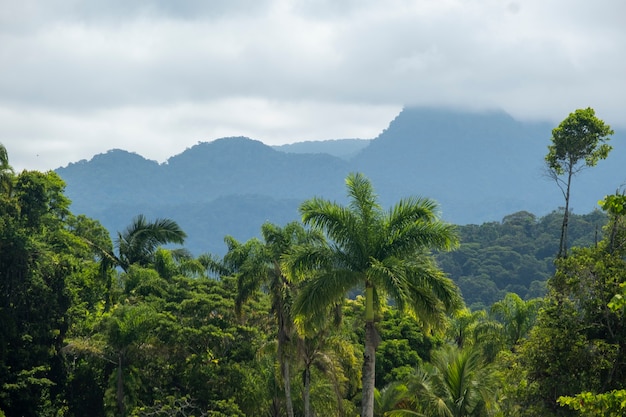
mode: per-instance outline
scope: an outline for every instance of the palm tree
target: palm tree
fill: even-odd
[[[507,341],[512,350],[519,341],[528,335],[536,320],[541,301],[540,299],[522,300],[516,293],[507,293],[503,299],[494,303],[491,308],[491,313],[494,317],[502,322],[507,340]]]
[[[0,193],[10,194],[11,190],[14,173],[13,168],[9,164],[8,153],[4,145],[0,144]]]
[[[447,331],[448,339],[460,349],[470,347],[474,347],[482,350],[485,359],[490,361],[494,359],[504,344],[503,329],[503,325],[494,319],[490,318],[485,310],[472,311],[467,308],[463,308],[454,313],[449,320]]]
[[[79,337],[68,340],[68,344],[63,348],[63,352],[77,357],[84,355],[101,358],[115,367],[109,379],[109,387],[104,395],[111,400],[109,406],[114,415],[125,416],[130,402],[134,402],[134,394],[128,386],[133,378],[133,371],[132,362],[142,354],[142,350],[149,339],[151,331],[158,313],[148,306],[141,305],[116,305],[112,310],[101,317],[97,325],[100,331],[93,337]]]
[[[363,288],[365,293],[365,335],[362,380],[362,417],[373,417],[374,410],[375,353],[379,338],[374,325],[376,310],[388,296],[394,300],[398,308],[417,315],[424,324],[440,324],[444,312],[453,310],[462,304],[458,289],[437,267],[427,250],[433,248],[445,250],[454,247],[457,243],[454,227],[439,220],[435,212],[437,205],[432,200],[417,198],[403,199],[387,212],[381,209],[369,180],[359,173],[349,175],[346,180],[350,202],[347,207],[319,198],[310,199],[300,206],[303,222],[316,230],[323,231],[333,242],[329,245],[297,248],[290,256],[289,264],[294,271],[312,269],[312,276],[295,301],[294,308],[301,320],[323,313],[328,305],[342,300],[347,292],[355,288]]]
[[[148,307],[143,305],[135,306],[124,306],[117,307],[106,323],[106,328],[105,332],[108,344],[117,363],[117,367],[115,375],[115,391],[116,407],[120,416],[126,415],[127,399],[129,392],[125,388],[124,382],[130,357],[139,351],[146,338],[149,331],[153,326],[152,323],[156,313]]]
[[[344,362],[356,363],[358,360],[354,351],[354,345],[343,337],[329,334],[330,330],[328,322],[326,327],[297,335],[299,357],[303,365],[302,375],[303,387],[302,397],[303,401],[303,417],[310,417],[316,414],[314,410],[316,404],[312,404],[311,398],[312,386],[312,372],[315,368],[320,374],[327,377],[330,381],[329,385],[334,393],[336,401],[336,408],[333,412],[334,415],[345,416],[343,401],[344,387],[349,380],[344,371]]]
[[[409,378],[407,382],[408,391],[412,397],[411,405],[405,409],[400,409],[388,412],[386,416],[409,416],[458,417],[480,417],[487,416],[489,411],[495,406],[497,380],[491,367],[484,362],[480,350],[473,348],[460,349],[451,345],[447,345],[433,353],[431,362],[418,369]]]
[[[380,390],[375,390],[375,417],[383,417],[387,416],[389,412],[396,409],[400,406],[408,406],[410,399],[408,388],[403,382],[396,381],[387,385]]]
[[[163,279],[170,280],[176,275],[194,278],[206,277],[206,263],[204,263],[205,255],[195,258],[192,255],[188,250],[184,249],[169,250],[163,248],[159,248],[155,251],[153,267]]]
[[[225,239],[229,249],[222,262],[210,264],[210,268],[225,275],[234,275],[237,280],[237,295],[235,301],[235,308],[237,315],[241,320],[243,304],[249,300],[256,292],[263,288],[269,293],[271,300],[271,308],[277,322],[277,354],[285,393],[287,416],[294,417],[291,389],[290,354],[288,348],[294,335],[294,325],[291,313],[291,307],[294,289],[293,283],[283,272],[281,265],[283,256],[296,244],[314,244],[323,240],[321,234],[308,231],[300,224],[294,221],[281,228],[268,222],[262,225],[261,232],[264,241],[252,239],[242,244],[227,235]]]
[[[118,236],[116,240],[116,246],[118,250],[118,255],[108,254],[109,259],[111,259],[120,267],[127,272],[130,266],[134,264],[145,267],[153,263],[155,259],[155,254],[159,246],[170,243],[183,244],[186,237],[185,233],[174,220],[166,219],[157,219],[153,222],[149,222],[144,215],[137,215],[123,233],[118,232]]]

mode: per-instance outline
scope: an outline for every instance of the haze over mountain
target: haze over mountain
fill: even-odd
[[[289,153],[325,153],[345,159],[350,159],[356,155],[357,153],[370,144],[371,140],[357,139],[330,139],[332,140],[298,142],[290,144],[272,146],[274,149]]]
[[[56,170],[67,183],[66,193],[73,201],[72,210],[97,219],[113,233],[126,227],[135,215],[142,213],[149,217],[168,217],[177,221],[189,235],[186,245],[193,253],[224,253],[223,237],[228,234],[242,240],[258,235],[262,222],[269,221],[280,224],[299,219],[297,207],[305,199],[318,196],[341,202],[345,201],[345,176],[351,171],[360,171],[371,179],[384,208],[404,197],[423,196],[438,200],[444,220],[458,224],[480,223],[501,220],[505,215],[524,210],[542,216],[563,205],[563,197],[556,184],[543,175],[544,160],[553,125],[519,121],[502,112],[476,113],[441,109],[406,108],[373,140],[339,140],[296,144],[273,148],[253,139],[237,137],[199,143],[161,164],[122,150],[113,150]],[[616,132],[610,143],[614,148],[608,159],[574,178],[571,208],[578,213],[586,213],[596,209],[598,199],[615,190],[626,181],[624,132]]]

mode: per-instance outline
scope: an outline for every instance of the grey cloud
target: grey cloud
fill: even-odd
[[[5,99],[29,102],[37,97],[49,105],[84,107],[144,104],[235,95],[264,96],[276,99],[307,97],[311,99],[381,102],[406,102],[426,93],[449,95],[453,100],[494,93],[490,89],[516,89],[520,83],[566,81],[572,67],[567,54],[571,60],[584,59],[586,50],[597,53],[597,48],[582,44],[573,51],[561,37],[570,35],[567,23],[564,35],[558,32],[558,25],[547,21],[537,27],[529,26],[528,15],[542,10],[523,4],[513,14],[509,6],[498,2],[468,3],[471,7],[420,13],[391,13],[378,3],[330,2],[296,2],[284,10],[280,20],[269,11],[238,20],[233,19],[237,11],[247,10],[247,3],[207,2],[65,2],[66,7],[83,8],[82,15],[109,16],[152,12],[154,20],[128,21],[122,18],[118,27],[78,25],[56,27],[19,40],[9,39],[0,48],[8,58],[0,91]],[[587,19],[576,35],[585,38],[597,36],[591,26],[609,12],[596,11],[593,19]],[[230,17],[214,21],[206,17],[217,11]],[[596,42],[623,42],[624,34],[614,39],[600,39]],[[196,16],[193,22],[180,22],[177,17]],[[588,74],[583,71],[571,81],[583,80]],[[388,4],[406,7],[411,2],[391,2]],[[319,39],[312,39],[310,33],[316,29],[320,32]],[[580,17],[564,14],[565,22]],[[329,14],[334,17],[326,22],[322,18]],[[382,17],[374,13],[379,7]],[[515,33],[519,29],[529,33]]]

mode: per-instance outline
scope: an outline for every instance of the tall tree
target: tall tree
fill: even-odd
[[[374,412],[375,354],[379,338],[375,327],[376,309],[389,297],[395,301],[397,307],[417,315],[423,323],[434,324],[439,322],[444,312],[453,310],[462,303],[457,287],[437,267],[427,250],[433,248],[445,250],[454,247],[457,243],[454,227],[439,220],[436,214],[436,203],[431,200],[418,198],[402,199],[387,212],[382,210],[369,180],[359,173],[348,175],[346,181],[350,202],[347,207],[321,198],[310,199],[300,206],[303,222],[315,229],[325,232],[333,244],[311,248],[303,247],[293,253],[290,263],[296,269],[308,267],[313,270],[310,281],[303,287],[294,304],[294,309],[302,320],[325,311],[328,305],[343,299],[348,291],[355,288],[363,288],[365,295],[365,335],[362,380],[362,417],[372,417]]]
[[[137,306],[122,305],[116,308],[104,323],[106,327],[104,331],[107,341],[107,347],[111,350],[110,354],[111,358],[117,365],[116,370],[112,376],[107,396],[115,399],[115,408],[119,416],[127,416],[127,410],[132,400],[131,390],[128,390],[125,386],[132,377],[129,363],[135,351],[140,350],[142,343],[145,343],[146,335],[153,326],[154,319],[156,312],[152,311],[148,306],[141,304]]]
[[[545,158],[549,176],[556,181],[565,198],[565,206],[562,225],[558,257],[567,257],[567,235],[571,185],[573,176],[585,168],[595,166],[599,160],[607,157],[612,147],[606,143],[614,132],[611,127],[595,116],[595,111],[591,108],[579,109],[572,113],[565,119],[552,132],[551,143],[548,147],[548,153]]]
[[[84,249],[77,238],[67,228],[67,219],[72,216],[69,211],[69,201],[63,194],[64,184],[57,174],[49,172],[24,171],[14,178],[12,193],[0,196],[0,408],[9,415],[33,416],[42,414],[44,405],[55,401],[58,387],[62,386],[65,377],[59,352],[68,328],[68,311],[72,305],[67,288],[67,279],[74,274],[79,274],[90,266],[87,258],[81,256]]]
[[[549,291],[538,314],[537,322],[529,333],[528,340],[519,346],[519,357],[526,381],[521,381],[520,390],[515,396],[528,415],[553,416],[567,416],[576,415],[570,410],[564,409],[556,402],[560,396],[570,396],[589,391],[597,393],[623,388],[626,381],[626,363],[623,353],[626,349],[626,321],[620,310],[614,310],[616,297],[626,280],[625,242],[626,238],[624,216],[620,214],[619,199],[607,198],[601,205],[612,213],[604,239],[591,247],[573,249],[568,257],[556,259],[556,274],[548,282]]]

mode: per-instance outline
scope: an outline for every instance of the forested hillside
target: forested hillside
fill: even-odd
[[[489,222],[478,225],[459,226],[460,247],[453,252],[437,254],[440,267],[453,278],[461,290],[466,304],[473,309],[488,308],[507,293],[515,293],[525,300],[544,296],[546,291],[546,282],[554,272],[554,260],[558,250],[560,229],[563,216],[563,211],[555,211],[540,218],[529,212],[522,211],[505,216],[501,222]],[[598,209],[590,213],[582,215],[573,215],[570,219],[570,238],[572,246],[583,247],[593,246],[602,239],[603,227],[607,220],[605,213]]]

